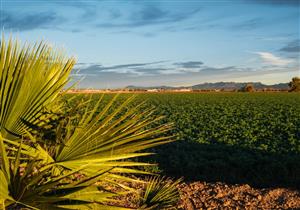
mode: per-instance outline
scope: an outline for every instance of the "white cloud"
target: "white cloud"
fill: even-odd
[[[295,62],[291,59],[282,58],[277,56],[276,56],[271,53],[267,52],[255,52],[255,54],[258,54],[264,63],[265,63],[278,66],[285,66],[289,64]]]
[[[186,73],[178,69],[164,69],[166,70],[157,71],[161,74],[164,75],[178,74],[182,74]]]

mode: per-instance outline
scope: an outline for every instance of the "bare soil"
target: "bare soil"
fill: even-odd
[[[230,185],[219,182],[214,183],[200,182],[192,182],[190,183],[181,183],[178,187],[180,194],[180,199],[177,205],[172,210],[176,209],[181,210],[192,210],[205,209],[209,210],[222,209],[222,210],[241,209],[251,210],[264,209],[270,210],[277,209],[300,209],[300,191],[284,188],[271,188],[261,189],[253,188],[246,184],[240,185]],[[129,193],[126,197],[122,196],[110,204],[126,207],[132,209],[139,209],[139,196],[134,193]],[[139,184],[125,183],[130,187],[137,189],[140,195],[141,195],[145,186],[144,184]]]
[[[222,183],[193,182],[188,184],[184,183],[179,186],[178,187],[180,191],[181,198],[177,207],[179,209],[193,210],[196,209],[300,209],[300,191],[283,188],[256,189],[251,187],[248,185],[229,185]]]

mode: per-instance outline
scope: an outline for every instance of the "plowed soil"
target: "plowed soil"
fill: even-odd
[[[229,185],[222,183],[193,182],[188,184],[184,183],[177,187],[180,189],[181,198],[177,208],[190,210],[197,209],[300,209],[300,192],[296,190],[287,189],[283,188],[261,189],[257,189],[253,188],[248,185]]]

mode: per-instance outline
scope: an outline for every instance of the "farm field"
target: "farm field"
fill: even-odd
[[[194,0],[144,1],[121,0],[114,1],[82,0],[25,1],[13,0],[0,0],[0,24],[2,31],[0,42],[0,210],[73,210],[117,210],[136,209],[140,210],[261,209],[300,209],[300,45],[299,34],[300,0],[252,0],[216,1]]]
[[[158,123],[174,122],[174,129],[169,133],[176,136],[177,141],[151,150],[158,154],[142,160],[152,163],[156,162],[159,166],[149,167],[147,170],[164,174],[173,177],[184,177],[186,181],[207,181],[211,182],[220,181],[235,184],[249,184],[256,187],[286,187],[299,188],[300,184],[300,95],[296,93],[209,93],[205,94],[193,93],[146,93],[138,95],[130,105],[134,106],[142,102],[146,102],[146,106],[152,106],[156,107],[154,114],[158,116],[162,115],[166,117]],[[132,94],[122,94],[118,97],[119,103],[127,98]],[[92,94],[92,100],[96,101],[100,94]],[[106,94],[103,99],[108,100],[114,94]]]

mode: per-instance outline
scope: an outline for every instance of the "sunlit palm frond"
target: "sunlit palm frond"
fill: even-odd
[[[27,45],[21,46],[18,41],[10,39],[8,42],[2,35],[0,50],[0,133],[4,136],[18,137],[24,134],[25,129],[30,129],[30,125],[36,125],[40,126],[48,121],[51,116],[51,112],[46,113],[53,108],[53,103],[59,94],[65,84],[69,81],[68,77],[75,63],[73,58],[68,59],[48,45],[42,42],[33,46]]]
[[[171,124],[158,125],[162,117],[153,117],[153,109],[142,109],[138,106],[128,107],[134,97],[129,98],[122,104],[117,103],[117,94],[105,107],[101,106],[103,96],[95,105],[85,102],[67,110],[57,99],[63,86],[69,81],[68,77],[74,65],[74,58],[67,59],[47,45],[42,43],[31,46],[20,46],[17,41],[10,40],[6,42],[3,36],[1,41],[0,52],[0,168],[0,208],[59,209],[103,209],[104,204],[118,193],[106,191],[99,185],[99,181],[128,189],[122,182],[139,181],[127,174],[148,174],[147,172],[136,169],[135,166],[145,166],[150,164],[133,161],[135,157],[153,154],[142,150],[174,141],[172,136],[167,135],[168,131],[173,128]],[[55,134],[53,142],[46,141],[45,128],[54,122],[53,127],[49,130]],[[57,111],[66,111],[65,116],[58,117]],[[106,207],[104,209],[113,209],[118,207]],[[41,131],[41,136],[35,131]]]
[[[175,181],[162,177],[154,177],[150,178],[147,184],[144,195],[141,201],[141,205],[140,209],[154,210],[167,209],[176,209],[175,207],[180,197],[179,192],[177,188],[177,186],[182,180],[183,179],[179,179]]]
[[[17,152],[12,152],[8,150],[11,155],[14,155],[14,159],[9,160],[7,154],[3,139],[0,135],[0,149],[1,153],[0,172],[0,199],[3,209],[8,208],[19,208],[24,207],[31,209],[91,209],[91,207],[95,207],[97,209],[104,207],[104,202],[117,195],[116,193],[107,192],[99,189],[95,184],[97,181],[102,179],[102,176],[108,171],[100,170],[92,175],[74,179],[74,175],[76,174],[89,165],[83,165],[75,170],[70,171],[66,173],[54,175],[51,170],[55,165],[42,165],[39,160],[34,159],[26,160],[25,165],[20,161],[21,153],[21,143],[18,143],[19,147]],[[104,209],[114,208],[108,206]],[[125,209],[123,208],[119,208],[115,207],[115,209]]]
[[[151,165],[147,163],[135,162],[132,158],[153,154],[148,152],[142,152],[142,150],[167,143],[173,141],[172,136],[161,136],[172,128],[172,124],[166,124],[158,126],[149,127],[162,118],[155,118],[151,117],[152,109],[141,112],[138,106],[127,110],[123,109],[133,100],[133,96],[116,108],[112,106],[117,96],[105,106],[100,113],[97,113],[101,100],[94,106],[86,110],[76,125],[71,121],[64,125],[66,134],[63,137],[63,141],[59,144],[54,145],[55,152],[50,152],[39,144],[33,146],[23,145],[22,150],[23,153],[41,160],[45,163],[52,163],[61,168],[66,168],[70,170],[74,170],[82,165],[89,164],[89,167],[81,172],[87,174],[92,174],[99,170],[105,170],[108,168],[112,168],[107,174],[106,179],[111,178],[110,182],[116,179],[129,180],[120,174],[134,174],[142,173],[147,174],[147,172],[138,170],[131,167]],[[29,133],[26,133],[32,142],[37,142],[37,139]],[[10,140],[5,140],[6,143],[13,146],[16,143]]]
[[[134,107],[127,110],[123,110],[133,99],[133,97],[130,98],[116,108],[112,106],[117,97],[116,95],[98,114],[96,113],[101,102],[101,98],[98,102],[91,110],[87,109],[80,121],[73,129],[69,129],[73,133],[66,135],[70,138],[64,140],[64,144],[59,145],[53,158],[60,166],[71,169],[76,168],[82,164],[89,163],[89,168],[83,171],[86,173],[91,173],[100,168],[114,167],[108,174],[141,173],[146,173],[129,167],[147,165],[146,163],[141,163],[135,162],[129,159],[141,156],[150,155],[151,153],[141,151],[145,149],[173,141],[171,136],[162,136],[162,134],[168,131],[172,128],[172,124],[167,124],[160,126],[148,127],[162,118],[151,118],[152,110],[145,110],[141,112],[138,107]],[[113,175],[110,177],[119,178],[119,176]]]

